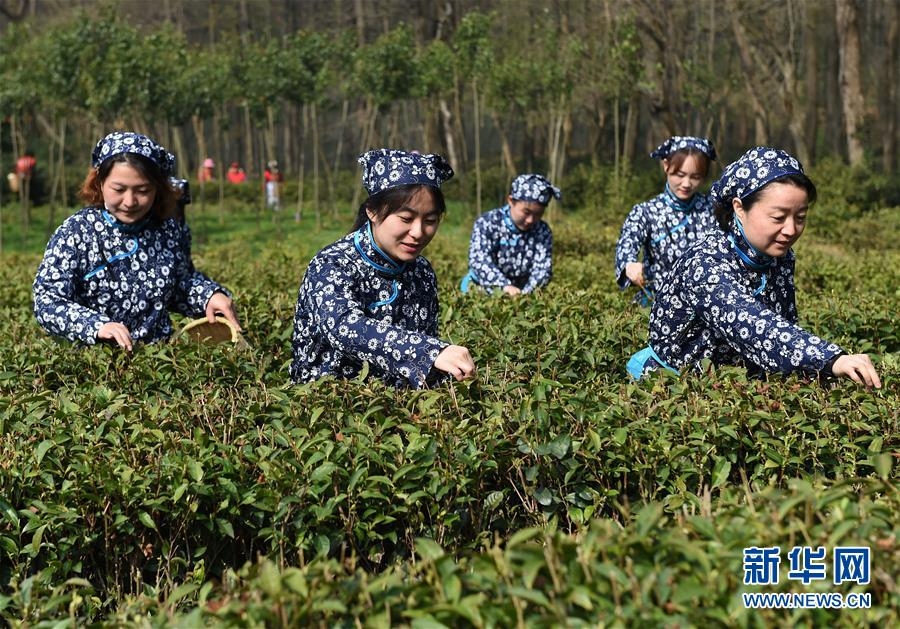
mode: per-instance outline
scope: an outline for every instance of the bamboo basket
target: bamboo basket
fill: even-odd
[[[232,343],[239,347],[249,347],[240,332],[232,323],[222,316],[216,316],[216,322],[211,324],[205,316],[189,321],[180,331],[179,337],[184,337],[197,342],[217,344],[222,343]]]

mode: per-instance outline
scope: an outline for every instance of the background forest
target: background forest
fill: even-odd
[[[464,198],[495,201],[515,173],[538,168],[555,180],[584,176],[601,165],[623,172],[633,163],[647,167],[646,153],[671,134],[702,134],[713,138],[725,164],[754,144],[775,144],[796,153],[808,167],[828,156],[890,176],[897,172],[900,4],[893,0],[774,1],[566,0],[464,0],[395,2],[384,0],[167,0],[150,4],[139,0],[1,0],[0,5],[0,150],[0,163],[8,167],[24,149],[36,152],[49,201],[69,205],[93,143],[111,128],[134,128],[158,138],[179,157],[183,178],[194,174],[205,156],[213,157],[220,167],[239,160],[251,177],[259,177],[266,161],[275,158],[314,206],[344,204],[356,186],[340,187],[341,170],[355,171],[355,157],[370,146],[391,145],[443,153],[460,173]],[[579,204],[597,199],[568,197]]]

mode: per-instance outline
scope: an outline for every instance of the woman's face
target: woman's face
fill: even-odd
[[[106,209],[118,220],[124,223],[135,223],[144,218],[150,212],[156,197],[156,188],[148,179],[132,166],[124,162],[115,162],[101,185],[101,191]]]
[[[686,156],[684,160],[678,168],[672,166],[669,160],[663,159],[662,164],[666,174],[669,188],[676,197],[683,201],[689,201],[706,179],[706,169],[699,156],[691,154]]]
[[[373,235],[377,245],[394,260],[401,263],[414,260],[430,242],[436,233],[440,222],[440,213],[434,202],[433,194],[427,186],[422,186],[413,195],[404,206],[380,220],[369,210],[368,215],[372,225]]]
[[[508,197],[511,217],[517,228],[522,231],[528,231],[534,227],[542,219],[546,206],[536,202],[519,200]]]
[[[778,257],[785,255],[799,238],[804,231],[809,204],[807,191],[791,183],[774,181],[765,186],[760,192],[758,199],[749,210],[745,210],[740,199],[733,199],[735,214],[741,221],[747,241],[757,249],[768,255]]]

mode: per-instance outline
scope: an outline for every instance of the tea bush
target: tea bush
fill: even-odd
[[[888,626],[900,622],[897,473],[900,363],[896,318],[900,297],[900,254],[890,238],[875,252],[817,236],[814,221],[798,249],[798,300],[802,323],[826,338],[874,356],[885,386],[870,392],[847,381],[821,383],[793,376],[754,380],[738,369],[708,368],[702,375],[656,375],[638,383],[627,380],[623,364],[646,340],[647,314],[615,287],[611,268],[618,226],[591,213],[560,218],[554,225],[556,259],[550,287],[522,300],[456,291],[465,270],[469,208],[449,216],[428,253],[441,281],[442,336],[470,347],[480,370],[477,380],[426,391],[395,391],[376,382],[328,380],[292,387],[287,374],[296,290],[309,257],[343,230],[315,232],[307,222],[247,227],[245,237],[227,242],[210,226],[208,243],[195,246],[196,266],[235,290],[250,350],[180,341],[137,347],[132,355],[107,346],[81,348],[47,337],[33,321],[30,286],[40,253],[6,254],[0,261],[0,308],[4,329],[0,356],[0,618],[14,626],[82,625],[111,626],[472,626],[721,625],[751,627],[773,624]],[[745,610],[740,601],[744,546],[871,546],[873,571],[870,610]],[[833,591],[832,586],[781,583],[780,590]]]

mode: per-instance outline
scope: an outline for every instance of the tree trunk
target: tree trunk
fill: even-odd
[[[300,143],[299,150],[298,196],[296,209],[294,215],[295,222],[299,222],[302,218],[303,208],[305,170],[305,163],[306,151],[303,143]],[[308,104],[302,105],[302,120],[303,138],[307,137],[308,131]]]
[[[220,225],[224,224],[225,191],[226,175],[231,159],[226,157],[223,147],[220,116],[218,110],[214,108],[213,111],[212,124],[213,134],[212,139],[213,149],[213,153],[216,157],[219,172],[217,177],[218,185],[218,221]]]
[[[460,167],[453,134],[453,115],[444,98],[439,99],[439,106],[443,121],[444,135],[444,140],[447,151],[447,158],[450,164],[459,169]]]
[[[496,112],[491,112],[491,118],[498,130],[501,142],[501,150],[503,162],[507,170],[507,173],[510,179],[515,177],[517,170],[509,141],[508,136],[499,117]]]
[[[53,196],[55,200],[57,184],[59,187],[62,207],[67,207],[68,204],[67,199],[65,161],[66,133],[67,129],[66,118],[63,116],[59,121],[59,127],[57,135],[58,140],[57,144],[58,148],[58,163],[55,168],[54,189]],[[55,209],[55,203],[51,200],[48,235],[56,228]]]
[[[855,166],[861,164],[865,158],[860,136],[864,121],[864,103],[861,82],[861,72],[859,26],[857,6],[854,0],[836,0],[836,24],[838,39],[840,93],[844,117],[844,129],[847,146],[847,152],[850,165]]]
[[[253,146],[253,140],[252,125],[249,104],[245,102],[243,105],[243,125],[245,137],[244,144],[245,153],[244,160],[245,170],[261,177],[262,171],[256,169],[257,162],[254,155]]]
[[[473,93],[473,110],[474,126],[475,158],[476,195],[475,216],[480,216],[482,212],[482,184],[481,161],[481,140],[480,136],[481,126],[481,119],[478,86],[477,81],[473,81],[472,85]]]
[[[465,170],[468,163],[468,148],[466,138],[465,121],[462,112],[462,102],[464,96],[459,89],[454,89],[453,94],[453,126],[448,133],[459,139],[459,145],[457,158],[459,162],[453,165],[461,170]]]
[[[310,114],[312,130],[313,144],[313,204],[318,218],[320,215],[320,171],[319,167],[320,159],[320,146],[318,120],[318,110],[315,102],[310,104]]]
[[[334,154],[332,181],[337,180],[339,172],[347,123],[349,116],[349,111],[350,103],[346,98],[343,102],[340,122],[338,126],[339,131],[337,144]],[[336,205],[335,191],[332,184],[329,188],[329,202],[331,206]]]
[[[370,97],[367,101],[367,107],[368,111],[364,123],[364,128],[359,154],[364,153],[370,145],[376,124],[378,111],[378,107]],[[355,208],[359,205],[360,193],[360,186],[354,186],[354,193],[351,204],[351,210]],[[337,209],[335,204],[333,211],[336,215]]]
[[[888,2],[884,4],[885,13],[884,22],[887,26],[884,75],[887,79],[883,84],[883,95],[879,108],[879,119],[884,121],[884,127],[882,131],[882,161],[883,169],[886,174],[891,175],[895,172],[897,164],[897,124],[899,107],[896,106],[900,93],[897,84],[900,79],[898,72],[898,56],[900,52],[898,45],[898,38],[900,31],[898,9],[896,4]]]
[[[817,158],[817,146],[819,101],[818,62],[816,34],[815,26],[818,22],[817,18],[819,11],[816,3],[809,3],[806,7],[806,22],[804,28],[804,53],[806,81],[806,112],[804,128],[803,132],[808,153],[808,162],[802,162],[808,167],[813,165]]]
[[[638,94],[633,94],[629,99],[626,117],[625,130],[622,149],[623,157],[626,163],[630,163],[634,158],[636,150],[637,134],[639,123],[640,104]]]
[[[769,143],[767,126],[767,112],[754,88],[756,75],[754,71],[755,66],[750,43],[747,39],[745,32],[738,20],[738,13],[732,4],[730,21],[735,42],[737,46],[742,69],[745,79],[745,83],[748,87],[744,92],[751,105],[754,116],[754,142],[759,145],[765,145]]]
[[[198,150],[198,164],[202,166],[203,161],[208,156],[205,138],[204,127],[204,121],[198,115],[194,114],[191,119]],[[206,180],[199,180],[199,211],[202,215],[205,209],[206,193]]]

